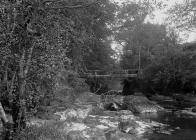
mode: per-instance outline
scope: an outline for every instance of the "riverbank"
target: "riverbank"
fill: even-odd
[[[39,129],[45,127],[48,129],[55,128],[55,133],[59,133],[63,136],[62,139],[68,138],[71,140],[133,140],[141,140],[145,139],[145,136],[152,134],[157,128],[161,128],[160,129],[159,133],[167,133],[167,125],[148,119],[142,118],[134,113],[144,113],[144,111],[153,113],[157,113],[155,106],[157,107],[157,105],[153,103],[144,96],[126,96],[126,98],[122,96],[116,95],[108,96],[103,101],[103,97],[89,93],[82,94],[83,98],[79,97],[76,101],[71,107],[64,110],[56,111],[53,115],[53,118],[46,120],[44,118],[40,119],[34,118],[29,123],[29,127],[33,126]],[[126,109],[121,109],[120,107],[126,107],[121,104],[125,103],[125,101],[127,106]],[[38,137],[48,137],[44,134]],[[142,105],[146,104],[146,106]],[[110,107],[107,106],[110,105]]]

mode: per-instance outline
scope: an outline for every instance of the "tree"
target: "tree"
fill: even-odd
[[[170,16],[169,17],[170,22],[174,23],[176,27],[182,30],[194,31],[194,30],[196,26],[196,15],[195,17],[196,13],[196,1],[194,0],[184,0],[183,2],[179,3],[178,3],[171,8],[168,12]]]
[[[2,34],[1,43],[1,60],[2,72],[1,70],[2,78],[2,84],[1,88],[2,96],[8,101],[8,105],[11,109],[11,113],[13,118],[14,124],[14,129],[19,130],[25,127],[25,120],[29,97],[30,98],[37,92],[39,92],[37,85],[37,82],[40,78],[40,72],[43,76],[43,71],[47,73],[44,69],[50,70],[50,68],[54,68],[56,66],[53,62],[60,64],[64,63],[65,59],[67,58],[64,53],[66,49],[62,48],[60,41],[55,44],[49,44],[49,39],[47,36],[47,32],[42,25],[43,24],[47,27],[48,24],[45,23],[49,21],[49,18],[44,18],[44,14],[42,5],[38,2],[34,1],[19,1],[13,2],[5,1],[3,4],[3,11],[1,19],[1,24],[4,25],[1,29],[1,36]],[[61,51],[61,54],[51,54],[51,50],[55,53],[53,50],[54,46],[57,51],[55,52]],[[59,34],[54,34],[53,37],[57,37],[57,39],[61,39],[60,38]],[[2,54],[5,49],[9,53]],[[53,25],[55,25],[54,21],[50,20]],[[62,61],[58,61],[60,56],[61,58]],[[47,61],[51,61],[48,65]],[[49,35],[52,37],[52,34]]]
[[[45,93],[43,88],[47,88],[54,91],[55,85],[55,79],[58,73],[62,70],[69,70],[79,72],[83,67],[83,60],[91,50],[91,46],[94,42],[93,49],[94,53],[97,47],[99,51],[107,52],[111,49],[105,48],[107,37],[110,33],[108,26],[111,22],[114,14],[112,9],[114,5],[107,0],[103,1],[98,1],[90,0],[86,1],[78,0],[77,1],[65,0],[60,1],[56,0],[42,0],[6,1],[2,0],[1,4],[0,31],[1,35],[0,44],[1,45],[0,50],[0,81],[1,101],[3,105],[11,109],[11,113],[13,117],[14,125],[14,130],[21,130],[25,127],[27,115],[28,113],[32,113],[32,109],[35,109],[39,103],[40,98],[43,98]],[[109,55],[105,53],[101,62],[108,59]]]
[[[171,23],[178,29],[182,31],[195,32],[196,22],[195,23],[196,15],[196,1],[192,0],[185,0],[180,3],[177,3],[168,11],[169,15],[168,19],[170,23]],[[193,90],[193,84],[195,83],[193,79],[195,79],[195,62],[192,61],[192,57],[193,59],[195,55],[196,54],[193,46],[194,46],[194,42],[192,43],[184,43],[183,47],[184,55],[181,57],[183,58],[182,63],[183,63],[182,72],[183,77],[182,80],[184,84],[183,85],[185,86],[184,89],[187,89],[187,85],[189,85],[188,88],[190,93],[190,89]],[[191,48],[190,50],[188,49]],[[191,53],[190,51],[191,49]],[[184,90],[186,91],[188,90]],[[190,80],[191,79],[193,80]]]
[[[13,117],[15,131],[25,128],[27,111],[30,109],[33,104],[38,105],[32,102],[38,100],[42,93],[41,82],[44,78],[52,79],[54,81],[55,76],[60,70],[69,67],[71,63],[75,68],[78,65],[74,63],[76,54],[71,57],[67,54],[76,46],[81,49],[85,48],[84,43],[87,39],[84,37],[88,36],[88,38],[92,35],[88,31],[84,23],[80,17],[81,13],[86,13],[84,7],[89,7],[99,4],[95,1],[49,1],[26,0],[24,1],[1,1],[1,11],[0,24],[2,25],[0,29],[1,37],[0,43],[1,43],[0,53],[1,75],[1,98],[3,105],[7,105],[11,109],[11,113]],[[78,57],[83,55],[79,50]]]

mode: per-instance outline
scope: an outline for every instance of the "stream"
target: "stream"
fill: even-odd
[[[140,116],[141,118],[145,119],[149,119],[152,121],[156,121],[167,125],[167,130],[164,135],[164,133],[160,133],[160,131],[158,127],[157,130],[154,130],[153,133],[145,137],[149,140],[196,140],[196,113],[193,113],[187,110],[192,106],[189,104],[183,104],[183,106],[179,106],[179,104],[175,102],[171,101],[171,102],[166,101],[164,102],[158,103],[162,105],[163,106],[168,107],[168,111],[166,112],[161,112],[157,114],[144,114]]]

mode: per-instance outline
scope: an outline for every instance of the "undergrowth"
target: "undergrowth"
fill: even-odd
[[[43,125],[39,127],[37,126],[28,126],[26,129],[16,136],[14,136],[14,140],[67,140],[67,135],[63,133],[60,129],[57,128],[62,126],[60,122],[55,122],[57,123],[47,124]]]

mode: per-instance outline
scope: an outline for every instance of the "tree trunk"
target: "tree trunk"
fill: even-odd
[[[0,114],[1,120],[3,124],[3,131],[1,135],[0,135],[3,140],[12,140],[12,130],[11,129],[12,127],[11,122],[10,124],[6,115],[2,105],[0,101]]]
[[[19,67],[20,68],[18,76],[18,85],[19,89],[18,94],[18,99],[16,99],[15,104],[13,107],[13,115],[12,113],[14,124],[14,128],[15,132],[17,130],[19,131],[25,128],[26,126],[26,103],[25,99],[26,85],[26,80],[29,69],[31,62],[32,54],[34,46],[34,44],[33,43],[30,49],[29,48],[29,53],[26,52],[28,51],[23,50],[23,53],[20,60]],[[27,59],[28,58],[25,62],[25,55],[27,55],[28,53]]]
[[[1,120],[3,123],[4,124],[8,122],[8,120],[2,105],[0,101],[0,114]]]

